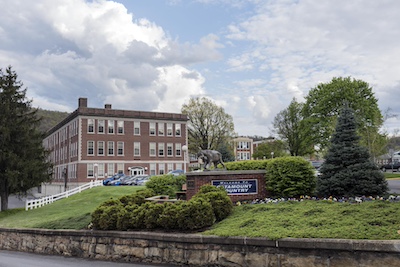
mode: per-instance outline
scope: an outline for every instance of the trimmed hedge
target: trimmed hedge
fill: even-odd
[[[229,162],[225,163],[226,169],[229,170],[265,170],[267,167],[270,161],[271,160],[246,160],[248,161],[243,161]]]
[[[302,195],[313,195],[316,187],[316,180],[315,171],[311,164],[306,160],[300,157],[279,157],[281,158],[271,159],[267,167],[266,182],[266,189],[275,197],[298,197]]]
[[[150,179],[146,184],[146,188],[147,188],[153,191],[155,195],[167,195],[171,197],[175,197],[177,191],[181,191],[182,189],[182,185],[186,183],[186,176],[184,175],[175,176],[171,174],[167,174],[165,175],[154,176],[150,178]]]
[[[211,186],[206,187],[189,201],[179,201],[175,203],[165,203],[161,204],[153,202],[148,202],[143,199],[150,197],[152,190],[142,190],[128,196],[124,196],[117,200],[109,200],[100,205],[92,214],[92,224],[94,229],[105,230],[155,229],[190,230],[201,229],[213,225],[216,220],[221,220],[227,217],[233,209],[233,205],[226,193],[225,189],[218,188]]]

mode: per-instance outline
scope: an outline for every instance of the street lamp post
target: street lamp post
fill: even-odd
[[[63,170],[64,182],[64,191],[67,191],[67,184],[68,180],[67,173],[67,169],[66,166]]]
[[[186,160],[188,148],[187,145],[183,145],[182,148],[184,160],[184,170],[185,174],[187,170],[186,164],[187,158]]]

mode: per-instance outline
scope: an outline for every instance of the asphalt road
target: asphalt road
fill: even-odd
[[[21,252],[10,251],[0,250],[0,267],[20,267],[24,266],[29,267],[177,267],[174,265],[161,265],[147,264],[125,263],[121,263],[101,261],[95,260],[76,258],[48,255],[37,254]]]

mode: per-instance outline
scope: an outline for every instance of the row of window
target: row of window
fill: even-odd
[[[96,143],[95,141],[87,141],[87,156],[106,156],[113,156],[115,155],[120,156],[124,156],[124,148],[125,144],[123,141],[113,142],[115,141],[98,141],[97,144],[97,151],[95,147]],[[166,143],[158,142],[160,143],[153,142],[149,142],[149,156],[153,157],[157,156],[162,157],[166,156],[171,157],[175,155],[177,157],[181,157],[182,153],[182,145],[179,143]],[[141,142],[133,142],[133,156],[141,156]],[[116,151],[115,148],[115,144],[116,142]]]
[[[88,119],[88,124],[87,133],[95,133],[95,123],[97,120],[97,133],[102,134],[106,133],[111,134],[117,133],[118,134],[124,134],[125,122],[122,120],[104,120]],[[177,123],[174,125],[173,123],[155,122],[149,122],[149,136],[174,136],[174,130],[177,137],[181,136],[181,124]],[[134,135],[141,135],[141,130],[140,121],[134,121],[133,130]]]

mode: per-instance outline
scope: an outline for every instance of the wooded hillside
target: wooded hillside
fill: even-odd
[[[39,109],[37,113],[39,117],[43,118],[39,127],[40,131],[45,132],[49,130],[60,122],[67,117],[70,113],[66,112],[53,111],[47,110]]]

